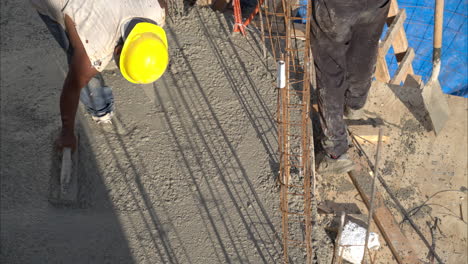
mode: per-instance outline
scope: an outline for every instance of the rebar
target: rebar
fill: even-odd
[[[263,17],[262,11],[263,1],[262,1],[258,3],[258,10],[260,22],[261,31],[261,35],[262,47],[263,57],[266,58],[267,56],[266,46],[265,41],[265,36],[264,31],[265,33]]]
[[[284,61],[286,86],[277,85],[278,93],[277,121],[279,128],[278,140],[279,144],[280,166],[278,181],[280,185],[280,209],[282,216],[282,233],[283,259],[284,263],[289,263],[291,258],[300,256],[297,250],[301,250],[306,260],[299,263],[312,263],[313,256],[312,247],[312,199],[315,182],[313,161],[314,159],[312,133],[312,126],[310,118],[310,82],[311,67],[310,48],[310,23],[308,18],[306,22],[306,32],[305,41],[298,43],[293,24],[299,18],[292,15],[295,5],[289,0],[265,0],[259,8],[265,18],[266,35],[261,39],[269,39],[271,52],[276,61]],[[308,17],[311,17],[311,5],[307,3]],[[295,225],[300,227],[294,229]]]
[[[375,159],[375,164],[373,170],[373,177],[371,191],[369,208],[369,212],[367,222],[367,227],[363,254],[362,263],[365,263],[365,258],[367,250],[369,237],[370,235],[370,228],[374,212],[374,205],[375,199],[376,185],[375,184],[378,173],[382,145],[382,141],[383,129],[381,126],[379,129],[378,138],[378,142]]]

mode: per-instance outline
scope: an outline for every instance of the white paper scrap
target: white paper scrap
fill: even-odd
[[[363,258],[366,232],[366,229],[353,222],[349,221],[344,227],[341,235],[339,253],[344,259],[354,264],[360,264]],[[368,249],[373,250],[377,250],[380,248],[379,237],[376,233],[370,231],[368,245]]]

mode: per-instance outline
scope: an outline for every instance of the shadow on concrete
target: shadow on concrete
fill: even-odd
[[[183,49],[183,45],[171,27],[167,26],[166,31],[174,46],[181,52],[184,66],[190,70],[184,74],[173,75],[169,70],[161,80],[164,92],[154,86],[155,95],[164,115],[164,121],[171,139],[178,149],[176,156],[182,170],[186,172],[188,179],[193,187],[192,192],[193,199],[199,201],[201,217],[216,258],[219,263],[253,263],[252,248],[262,263],[274,263],[282,252],[278,245],[280,240],[277,232],[251,180],[252,175],[247,172],[232,142],[222,124],[200,81]],[[275,133],[275,125],[272,117],[260,96],[257,89],[236,53],[239,64],[231,63],[229,68],[212,41],[213,37],[204,23],[202,15],[198,14],[199,21],[203,26],[203,41],[208,43],[238,99],[263,145],[270,159],[270,164],[275,162],[275,149],[265,133]],[[242,76],[246,84],[236,85],[239,79],[233,76]],[[167,104],[178,105],[169,110]],[[239,91],[240,87],[246,87],[250,90]],[[232,67],[238,68],[233,72]],[[243,243],[247,238],[248,244]]]
[[[278,145],[277,130],[277,125],[275,115],[268,108],[249,72],[245,67],[245,63],[241,55],[239,54],[238,49],[242,49],[261,61],[267,71],[269,71],[267,60],[260,54],[261,46],[257,35],[249,31],[250,36],[245,38],[245,42],[249,44],[248,48],[235,45],[229,37],[226,40],[229,46],[229,51],[234,54],[233,62],[228,63],[217,46],[213,41],[216,36],[230,36],[230,28],[226,28],[221,20],[219,13],[216,13],[217,19],[222,29],[220,32],[214,32],[207,27],[202,16],[202,14],[198,13],[199,23],[203,27],[205,36],[211,49],[229,82],[230,87],[237,97],[249,119],[250,122],[269,157],[269,164],[275,178],[278,177],[279,167],[279,162],[277,152]],[[235,78],[240,75],[242,78]],[[228,21],[228,18],[224,18]]]
[[[137,241],[140,244],[135,247],[143,251],[145,259],[153,263],[169,263],[173,264],[184,263],[194,263],[191,259],[187,250],[172,220],[168,217],[170,213],[168,208],[162,204],[158,204],[156,209],[156,201],[150,197],[143,181],[143,175],[148,173],[147,163],[140,158],[137,151],[131,148],[131,142],[124,139],[125,135],[120,134],[115,121],[113,124],[113,136],[105,136],[105,142],[106,146],[110,152],[111,157],[115,162],[117,169],[122,172],[122,178],[127,189],[127,203],[131,203],[136,205],[136,210],[132,210],[132,216],[127,218],[130,231],[137,233],[145,232]],[[119,114],[117,111],[114,119],[119,119]],[[169,239],[169,232],[176,237]],[[177,243],[177,254],[174,244],[174,239]],[[164,221],[159,213],[163,212]],[[158,193],[158,190],[151,190],[154,192]],[[106,134],[105,130],[100,132]],[[123,152],[123,156],[118,154]],[[145,241],[149,236],[149,241]]]
[[[135,263],[134,259],[123,230],[118,216],[107,194],[107,189],[101,177],[100,170],[90,146],[90,140],[79,123],[80,136],[78,184],[79,186],[78,203],[71,205],[62,205],[54,203],[54,206],[24,208],[20,207],[2,212],[2,250],[1,257],[2,263]],[[49,198],[59,187],[58,178],[60,174],[61,156],[55,151],[51,151],[51,162]],[[10,195],[6,193],[12,189],[2,189],[2,195]],[[13,175],[2,175],[2,181],[8,177]],[[38,175],[48,175],[43,173],[38,172]],[[55,135],[50,139],[55,139]]]

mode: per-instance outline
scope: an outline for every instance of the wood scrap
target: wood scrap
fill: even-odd
[[[212,0],[198,0],[194,3],[198,6],[210,6],[212,5],[214,1]]]
[[[381,82],[385,82],[385,83],[390,81],[390,75],[387,63],[385,57],[385,55],[381,55],[379,51],[379,53],[377,57],[376,70],[374,74],[376,79]]]
[[[378,193],[375,199],[379,199],[382,205],[380,214],[381,221],[377,221],[377,211],[374,216],[374,220],[382,233],[394,256],[397,259],[398,263],[415,263],[413,262],[399,262],[396,254],[403,253],[402,256],[406,256],[405,252],[411,254],[409,260],[413,260],[415,258],[413,250],[410,250],[411,246],[409,244],[405,244],[406,239],[396,223],[395,219],[387,207],[383,203],[383,197]],[[369,167],[373,167],[369,162],[369,158],[365,152],[362,149],[358,142],[354,142],[357,148],[353,151],[349,151],[350,157],[356,162],[356,169],[348,173],[367,206],[369,201],[367,199],[365,191],[362,187],[369,188],[370,178],[366,171],[364,171],[366,160]],[[406,210],[392,192],[389,187],[381,176],[377,175],[382,186],[395,204],[400,212],[409,222],[420,238],[439,263],[444,263],[438,254],[433,249],[416,224],[410,217]],[[389,226],[388,230],[384,233],[386,226]],[[390,230],[398,232],[399,233],[391,233]],[[396,248],[393,246],[392,242],[397,246]],[[393,242],[392,238],[397,238]],[[406,245],[406,248],[400,249]],[[403,239],[400,241],[397,239]]]
[[[378,142],[378,134],[379,128],[375,127],[371,125],[359,125],[357,126],[348,126],[348,129],[351,134],[355,136],[356,139],[360,144],[365,143],[373,143],[373,144]],[[383,143],[387,143],[390,141],[390,137],[385,135],[382,136],[382,141]]]
[[[373,218],[376,224],[383,236],[397,262],[401,264],[420,263],[411,245],[399,227],[397,222],[389,209],[385,205],[383,196],[378,192],[375,193],[375,209]],[[365,162],[362,157],[361,158],[356,150],[348,151],[350,158],[356,162],[356,165],[354,170],[348,173],[353,183],[359,192],[359,193],[368,208],[370,204],[371,186],[372,180],[368,172],[368,169]]]
[[[305,28],[305,24],[298,23],[294,23],[294,26],[290,28],[294,31],[292,34],[295,38],[301,40],[305,40],[305,34],[306,30]],[[285,23],[277,23],[279,24],[275,24],[275,32],[278,34],[285,34],[286,30],[284,24]],[[258,28],[260,27],[261,23],[267,24],[266,18],[262,17],[261,19],[264,21],[260,21],[260,18],[258,19],[259,21],[252,21],[251,24],[252,24]],[[269,32],[264,32],[267,30],[266,27],[262,33],[267,33]]]

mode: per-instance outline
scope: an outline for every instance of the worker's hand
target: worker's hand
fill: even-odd
[[[63,147],[64,148],[68,147],[71,148],[73,152],[76,149],[77,141],[75,136],[73,132],[67,132],[62,130],[62,131],[58,137],[55,142],[56,148],[59,152],[63,151]]]

